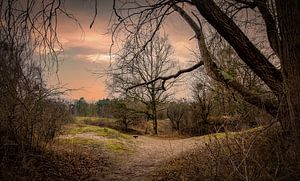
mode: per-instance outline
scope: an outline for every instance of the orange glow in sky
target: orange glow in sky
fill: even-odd
[[[98,8],[99,10],[97,18],[92,29],[88,28],[91,22],[94,14],[94,5],[93,3],[81,0],[66,0],[66,8],[77,18],[83,29],[83,32],[76,23],[68,18],[64,17],[60,17],[58,24],[58,35],[64,49],[64,52],[59,55],[62,60],[59,66],[59,70],[57,75],[52,75],[48,81],[50,85],[54,85],[59,84],[69,89],[74,89],[74,90],[65,95],[69,99],[78,99],[82,97],[89,101],[95,101],[109,96],[105,83],[106,77],[99,78],[95,73],[104,71],[110,63],[109,51],[111,43],[111,35],[107,34],[109,19],[112,9],[112,1],[99,1]],[[178,22],[178,17],[172,16],[164,25],[164,29],[168,34],[170,42],[175,51],[174,57],[180,62],[186,62],[191,60],[192,54],[189,49],[194,49],[195,45],[195,40],[189,40],[193,35],[192,31],[182,22]],[[177,20],[173,22],[172,18],[176,18]]]

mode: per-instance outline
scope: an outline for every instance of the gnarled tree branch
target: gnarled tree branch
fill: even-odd
[[[270,43],[271,48],[276,52],[276,54],[280,56],[279,46],[279,42],[280,40],[278,34],[278,32],[276,26],[276,22],[268,8],[266,0],[255,0],[255,2],[265,22],[267,33],[268,39]]]
[[[201,14],[235,50],[239,56],[251,69],[258,76],[264,81],[277,97],[280,97],[282,90],[282,76],[280,70],[279,70],[267,60],[267,59],[253,44],[234,22],[234,21],[227,16],[212,0],[193,0],[193,2]]]
[[[199,19],[198,18],[199,25],[181,8],[175,5],[173,7],[183,18],[192,28],[195,31],[197,40],[198,40],[198,45],[203,59],[204,65],[209,76],[213,78],[215,80],[220,82],[224,84],[228,87],[239,93],[243,98],[246,101],[251,104],[256,106],[257,107],[265,110],[273,116],[276,116],[278,108],[278,104],[277,101],[265,98],[255,95],[252,93],[246,88],[236,80],[225,80],[221,72],[221,70],[213,61],[212,55],[209,51],[206,45],[203,32],[202,33],[201,23]]]
[[[162,80],[162,89],[165,90],[165,87],[164,86],[166,81],[172,79],[174,79],[185,73],[190,72],[202,66],[203,65],[203,61],[201,61],[191,67],[184,69],[180,70],[176,73],[168,76],[160,76],[150,81],[141,83],[127,88],[126,90],[128,91],[129,90],[140,86],[149,85],[157,81]]]

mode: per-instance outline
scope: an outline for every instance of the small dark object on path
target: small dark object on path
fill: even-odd
[[[138,138],[138,135],[133,135],[133,136],[135,139]]]

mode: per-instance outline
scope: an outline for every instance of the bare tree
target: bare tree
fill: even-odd
[[[23,51],[22,58],[26,57],[27,61],[33,56],[38,57],[39,62],[38,63],[44,65],[54,65],[58,61],[57,54],[63,50],[57,35],[58,17],[64,15],[77,22],[76,18],[71,14],[68,13],[64,7],[64,1],[60,0],[41,0],[43,1],[31,0],[26,1],[20,0],[0,0],[0,14],[1,18],[0,23],[1,42],[6,42],[8,46],[22,47]]]
[[[122,27],[134,27],[125,30],[128,38],[132,38],[144,26],[149,23],[155,24],[157,28],[152,31],[153,36],[157,33],[165,18],[175,10],[194,32],[206,71],[209,76],[216,80],[221,82],[229,88],[239,93],[247,102],[265,110],[272,115],[277,118],[286,134],[296,148],[295,150],[299,150],[300,134],[300,96],[299,92],[300,88],[300,63],[299,59],[300,55],[299,47],[300,37],[300,20],[299,1],[291,0],[223,0],[219,1],[207,0],[162,0],[153,2],[132,2],[126,1],[119,6],[114,2],[115,14],[119,21],[114,28],[115,35],[118,35]],[[211,52],[207,46],[201,22],[203,17],[229,44],[235,51],[239,57],[265,84],[272,92],[276,98],[272,99],[254,94],[245,87],[238,81],[234,79],[227,80],[222,73],[221,67],[214,61],[216,58]],[[257,34],[246,33],[244,27],[248,28],[248,25],[259,27],[263,29],[269,49],[273,54],[266,55],[259,46],[254,44],[253,39]],[[274,55],[280,64],[280,70],[269,61],[269,55]],[[245,20],[244,16],[247,19],[255,19],[254,24],[249,23],[242,27],[240,23]],[[174,77],[174,75],[158,78],[165,81]],[[199,67],[202,63],[199,63],[194,66],[186,70],[190,71]],[[300,153],[296,151],[297,158],[300,158]],[[150,37],[145,45],[151,41]],[[187,72],[182,70],[179,74]],[[143,85],[148,84],[150,82],[141,84]]]
[[[46,70],[50,70],[57,61],[57,51],[61,51],[61,45],[58,40],[56,32],[58,14],[62,13],[73,19],[72,15],[68,14],[63,7],[63,2],[59,0],[41,0],[43,1],[31,0],[26,1],[18,0],[0,0],[0,51],[1,55],[0,60],[0,118],[1,128],[0,130],[1,144],[11,142],[17,145],[21,151],[31,150],[37,147],[43,146],[53,139],[57,134],[61,124],[67,121],[68,112],[66,106],[60,98],[63,92],[58,88],[48,88],[44,80]]]
[[[45,145],[55,137],[58,133],[62,124],[68,121],[68,113],[67,106],[58,97],[64,93],[57,88],[47,88],[43,78],[43,72],[39,65],[33,62],[27,61],[27,59],[22,57],[24,50],[16,45],[9,45],[3,42],[1,47],[0,45],[1,58],[0,69],[0,99],[1,103],[0,108],[0,124],[1,122],[0,137],[4,140],[0,140],[0,145],[9,142],[11,142],[19,147],[21,151],[28,151]]]
[[[161,88],[161,81],[157,81],[147,85],[136,87],[132,89],[127,89],[130,87],[137,84],[150,81],[158,77],[166,75],[171,72],[175,65],[173,59],[171,61],[172,49],[166,37],[155,36],[151,42],[144,48],[143,52],[137,53],[141,45],[145,43],[144,41],[148,35],[139,35],[145,38],[135,39],[127,41],[122,51],[119,56],[112,65],[111,70],[112,81],[110,86],[114,92],[133,98],[141,102],[146,106],[146,110],[144,112],[153,122],[153,128],[156,135],[157,133],[157,115],[161,104],[171,95]],[[169,89],[173,84],[173,82],[166,84],[166,88]]]
[[[176,102],[172,102],[168,103],[170,104],[167,109],[167,115],[171,122],[172,126],[172,128],[178,131],[181,131],[182,126],[184,119],[184,115],[187,111],[187,104],[183,101],[178,101]]]
[[[198,110],[199,108],[199,115],[204,122],[207,123],[208,121],[208,117],[211,111],[212,107],[212,98],[209,97],[209,95],[208,86],[199,82],[193,86],[193,98],[195,102],[194,105]]]

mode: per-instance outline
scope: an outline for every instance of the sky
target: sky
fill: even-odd
[[[64,16],[60,16],[58,20],[58,36],[64,50],[59,56],[61,60],[59,64],[57,76],[55,73],[48,78],[49,85],[55,85],[59,84],[64,87],[73,90],[65,95],[67,99],[78,99],[82,97],[89,101],[96,101],[110,96],[105,84],[107,77],[100,77],[97,73],[105,71],[110,61],[109,53],[111,42],[111,34],[108,33],[109,21],[112,10],[112,0],[104,0],[98,1],[98,13],[92,29],[89,28],[93,18],[95,5],[93,0],[66,0],[65,5],[66,9],[76,17],[82,28],[79,27],[77,23]],[[168,18],[163,27],[169,38],[170,43],[174,49],[174,59],[180,62],[181,69],[187,65],[183,63],[194,59],[190,50],[195,48],[195,41],[189,40],[193,35],[192,31],[188,28],[183,21],[178,21],[178,16],[174,15]],[[179,89],[179,95],[185,95]]]

